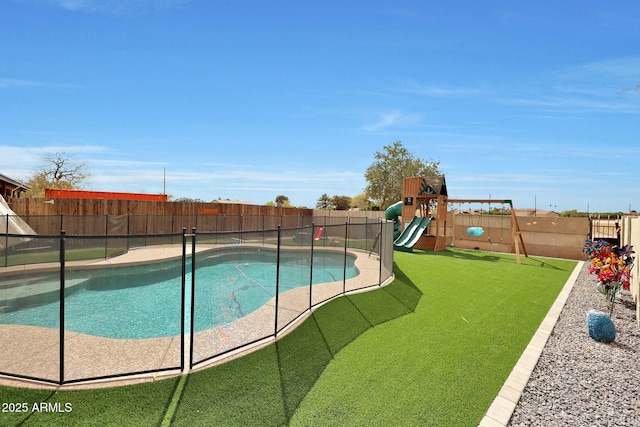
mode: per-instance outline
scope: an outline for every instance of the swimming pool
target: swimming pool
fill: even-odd
[[[179,335],[181,323],[180,301],[182,289],[182,262],[178,260],[160,263],[117,268],[68,271],[66,275],[65,330],[91,335],[122,339],[154,338]],[[231,253],[215,252],[198,255],[196,259],[196,288],[194,328],[196,332],[233,322],[260,308],[276,295],[276,252],[262,249],[241,249]],[[358,271],[354,264],[356,256],[348,255],[345,268],[344,253],[315,251],[312,261],[309,253],[281,251],[279,273],[279,292],[309,285],[311,265],[313,265],[312,284],[340,281],[358,276]],[[59,305],[55,284],[58,276],[53,274],[38,277],[39,282],[28,285],[38,287],[51,282],[53,291],[31,298],[22,298],[17,306],[7,307],[0,314],[0,323],[28,325],[59,329]],[[185,332],[190,332],[191,266],[189,260],[186,269],[186,305]]]

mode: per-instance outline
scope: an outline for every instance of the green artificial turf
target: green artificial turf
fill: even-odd
[[[294,412],[336,354],[377,323],[407,314],[412,309],[388,293],[388,287],[376,291],[336,299],[318,308],[311,317],[283,338],[262,350],[225,364],[190,375],[173,421],[175,426],[192,426],[207,419],[207,425],[244,426],[270,426],[287,425]],[[411,287],[405,300],[413,297],[416,303],[421,294]],[[405,287],[398,283],[397,288]],[[404,292],[396,289],[396,293]]]
[[[97,426],[111,426],[115,427],[128,426],[158,426],[162,420],[178,382],[179,378],[173,378],[165,381],[110,388],[58,392],[0,387],[0,402],[27,403],[29,410],[25,413],[0,413],[0,426]],[[42,411],[34,411],[34,403],[38,408],[43,403],[52,403]]]
[[[279,341],[246,356],[212,368],[190,374],[185,381],[173,379],[152,383],[98,390],[49,392],[0,387],[0,402],[58,402],[72,404],[72,413],[0,414],[0,425],[49,426],[97,425],[140,426],[174,425],[178,426],[211,425],[233,426],[320,425],[362,426],[369,425],[477,425],[575,266],[576,262],[522,257],[522,265],[516,264],[514,256],[455,250],[440,252],[395,253],[395,282],[381,289],[336,299],[319,308],[303,323]]]
[[[291,420],[292,426],[327,425],[346,426],[395,425],[476,426],[482,418],[575,266],[575,262],[544,259],[522,258],[522,265],[516,264],[513,256],[454,250],[437,253],[420,252],[395,254],[395,259],[404,276],[397,275],[396,282],[411,281],[423,294],[414,312],[369,330],[337,355],[305,398]]]

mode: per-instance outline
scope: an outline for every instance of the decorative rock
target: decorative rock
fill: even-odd
[[[590,337],[595,340],[608,343],[614,341],[616,337],[616,330],[615,325],[611,319],[604,313],[594,310],[590,310],[587,315],[587,325]]]
[[[633,374],[638,371],[638,356],[640,352],[640,331],[637,321],[634,297],[627,291],[622,291],[615,312],[616,339],[614,343],[606,345],[585,336],[585,323],[587,312],[593,308],[607,313],[606,301],[595,288],[598,279],[587,272],[590,263],[586,262],[575,284],[526,386],[509,423],[508,427],[553,426],[640,426],[640,375]]]

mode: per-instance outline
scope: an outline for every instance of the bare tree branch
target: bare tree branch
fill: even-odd
[[[38,196],[43,196],[45,188],[62,189],[69,189],[76,188],[82,184],[90,175],[86,170],[87,166],[85,162],[74,161],[65,152],[47,153],[43,158],[42,165],[39,169],[35,170],[30,179],[29,184],[32,188],[32,194]]]

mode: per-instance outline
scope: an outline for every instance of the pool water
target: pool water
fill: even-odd
[[[78,285],[66,289],[65,308],[65,330],[98,336],[125,339],[154,338],[180,335],[182,281],[181,274],[182,266],[180,260],[166,263],[109,269],[73,271],[66,272],[67,287],[72,282]],[[258,251],[230,254],[212,254],[196,258],[196,288],[194,328],[196,332],[232,322],[258,309],[276,295],[276,254],[271,251]],[[54,291],[50,297],[54,302],[44,303],[26,299],[22,307],[0,313],[0,323],[30,325],[59,329],[59,303]],[[311,257],[293,253],[281,255],[279,292],[303,286],[309,286]],[[313,284],[342,281],[344,273],[344,254],[328,252],[315,252],[313,259]],[[190,323],[191,279],[190,260],[186,268],[185,331],[189,333]],[[355,257],[347,256],[346,280],[359,274],[354,265]]]

